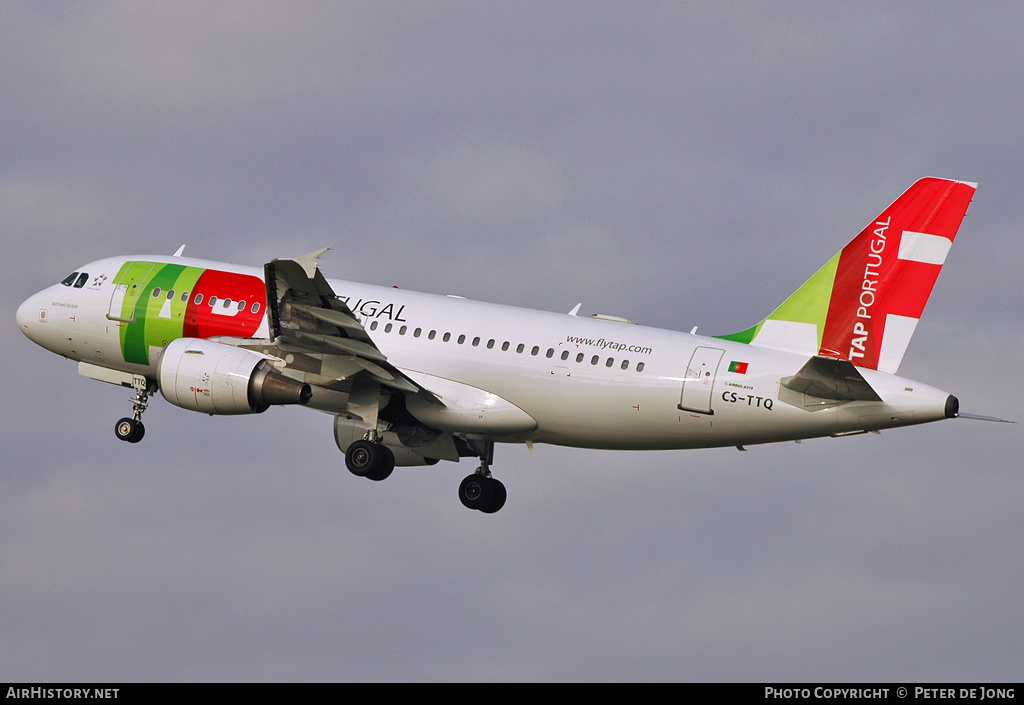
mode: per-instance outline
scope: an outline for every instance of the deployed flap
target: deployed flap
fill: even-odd
[[[357,374],[367,375],[384,386],[408,394],[419,394],[423,389],[390,364],[345,303],[337,297],[317,267],[317,259],[328,250],[323,249],[296,259],[283,259],[271,261],[264,266],[271,334],[274,339],[314,354],[344,358],[346,370],[357,369]]]
[[[809,359],[795,376],[783,380],[783,387],[797,392],[824,399],[843,401],[861,400],[866,401],[881,401],[881,397],[877,394],[850,361],[819,356],[815,356]]]

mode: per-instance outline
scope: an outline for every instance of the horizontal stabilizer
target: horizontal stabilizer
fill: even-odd
[[[795,376],[783,380],[783,386],[788,389],[822,399],[845,401],[861,400],[866,401],[882,401],[880,397],[850,361],[819,356],[811,357]]]

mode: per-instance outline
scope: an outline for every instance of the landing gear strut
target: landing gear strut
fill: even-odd
[[[156,390],[144,376],[135,375],[133,379],[133,387],[136,393],[130,400],[133,406],[133,412],[131,417],[120,418],[115,425],[115,433],[118,439],[131,443],[137,443],[142,440],[145,433],[145,428],[141,420],[141,416],[148,406],[149,395]]]
[[[459,488],[459,497],[464,506],[489,514],[497,512],[504,506],[507,496],[506,488],[500,481],[491,476],[489,467],[493,460],[493,442],[488,441],[483,443],[477,448],[480,452],[481,464],[476,472],[464,478]]]
[[[350,445],[345,454],[347,468],[356,476],[363,477],[376,481],[382,481],[391,475],[395,465],[395,458],[391,450],[380,442],[379,435],[376,431],[368,431],[363,439],[357,440]]]

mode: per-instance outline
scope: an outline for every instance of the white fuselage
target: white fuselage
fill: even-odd
[[[527,413],[537,424],[532,430],[493,433],[493,440],[542,442],[570,446],[618,449],[666,449],[741,445],[857,432],[945,419],[948,393],[920,383],[868,369],[859,370],[883,402],[860,401],[806,407],[799,395],[781,387],[784,380],[797,373],[809,358],[757,346],[628,323],[533,310],[331,279],[331,288],[352,310],[389,362],[427,389],[458,383],[493,395]],[[140,256],[101,260],[82,267],[89,280],[82,288],[57,284],[29,298],[18,310],[18,325],[33,342],[66,358],[116,370],[155,377],[159,349],[146,364],[125,363],[120,336],[122,323],[110,317],[114,278],[125,260],[159,262],[263,276],[263,270],[184,258]],[[253,338],[269,337],[265,315]]]

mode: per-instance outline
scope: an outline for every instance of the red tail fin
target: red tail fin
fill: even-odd
[[[923,178],[914,184],[767,318],[752,328],[723,338],[810,355],[820,355],[849,360],[855,365],[893,373],[897,370],[950,247],[973,196],[977,184],[936,178]]]
[[[894,373],[901,361],[976,188],[976,184],[925,177],[914,184],[841,252],[821,343],[821,354],[848,359],[856,365]]]

